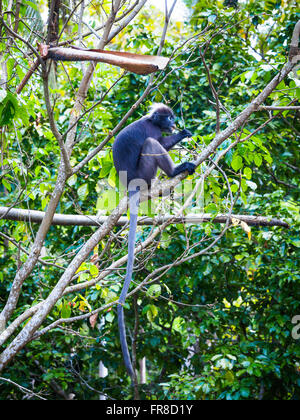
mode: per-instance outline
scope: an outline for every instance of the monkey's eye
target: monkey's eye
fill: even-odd
[[[169,116],[168,119],[170,122],[173,122],[174,120],[175,119],[171,116]]]

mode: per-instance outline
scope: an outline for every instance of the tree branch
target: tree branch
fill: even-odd
[[[260,106],[257,111],[263,110],[276,111],[287,111],[296,111],[300,110],[300,106]]]
[[[155,218],[147,217],[139,217],[138,224],[142,226],[157,226],[165,223],[180,224],[198,224],[210,222],[221,224],[226,223],[227,217],[226,215],[219,215],[216,217],[209,214],[191,214],[183,217],[178,217],[169,215],[160,216]],[[73,214],[66,215],[62,214],[55,214],[52,221],[52,225],[61,226],[93,226],[97,227],[104,224],[109,220],[110,216],[77,215]],[[5,215],[4,220],[23,221],[33,223],[41,223],[45,214],[45,212],[19,209],[10,209],[6,207],[0,207],[0,216]],[[246,215],[234,215],[233,213],[232,218],[246,222],[249,226],[276,226],[289,228],[289,225],[285,222],[276,218],[271,218],[259,215],[260,216]],[[116,223],[117,226],[126,226],[129,222],[127,217],[120,217]]]

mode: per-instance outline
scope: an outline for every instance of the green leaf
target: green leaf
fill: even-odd
[[[206,211],[207,213],[216,214],[218,213],[218,208],[214,203],[210,203],[206,208]]]
[[[117,187],[116,186],[117,175],[115,167],[112,167],[112,168],[109,174],[108,181],[109,185],[113,188]]]
[[[252,176],[252,172],[251,168],[247,167],[244,169],[244,174],[248,180],[251,180]]]
[[[93,264],[93,266],[92,264],[89,268],[90,273],[92,276],[93,277],[97,277],[99,273],[99,270],[97,266]]]
[[[235,155],[232,160],[231,165],[235,172],[238,172],[243,166],[243,160],[241,156],[237,155]]]
[[[33,2],[28,0],[24,0],[25,4],[26,4],[36,11],[36,12],[40,12],[39,11],[37,4],[36,4]]]
[[[257,154],[256,154],[254,158],[255,165],[256,164],[259,168],[262,164],[263,160],[261,155]]]
[[[69,178],[67,182],[69,186],[70,185],[71,187],[75,186],[75,185],[77,181],[77,175],[75,174],[73,175]]]
[[[210,388],[209,384],[205,383],[204,385],[203,383],[202,389],[205,394],[208,394],[210,392]]]
[[[2,182],[3,186],[9,191],[11,191],[12,188],[11,185],[7,180],[3,179]]]
[[[159,285],[154,285],[150,286],[147,292],[147,295],[152,298],[153,298],[157,297],[161,295],[161,286]]]
[[[6,96],[2,102],[0,104],[0,127],[2,127],[11,123],[16,114],[18,107],[18,102],[15,96],[8,92]]]
[[[84,184],[80,186],[77,191],[78,195],[80,199],[80,200],[84,201],[87,196],[89,191],[88,190],[88,184]]]
[[[146,313],[146,315],[149,321],[152,322],[153,322],[155,318],[158,314],[158,310],[156,306],[151,304],[150,305],[146,305],[142,312],[142,313]]]
[[[114,320],[115,316],[113,312],[111,311],[109,312],[105,315],[105,317],[106,321],[110,323],[112,323]]]
[[[236,184],[232,184],[234,185],[231,185],[231,189],[232,193],[236,193],[238,191],[239,187],[240,186]]]
[[[235,380],[234,374],[230,371],[227,371],[225,375],[225,377],[226,381],[230,384],[233,384]]]
[[[65,318],[69,318],[71,314],[72,311],[71,308],[70,302],[66,301],[64,301],[61,311],[61,317],[65,319]]]
[[[241,394],[244,398],[248,398],[250,395],[250,390],[247,388],[242,388],[240,392],[241,392]]]

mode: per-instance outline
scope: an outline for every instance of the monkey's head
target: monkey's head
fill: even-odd
[[[173,129],[176,128],[175,123],[175,117],[173,111],[167,106],[163,104],[155,104],[151,107],[149,119],[152,123],[157,126],[164,132],[168,133],[172,133]]]

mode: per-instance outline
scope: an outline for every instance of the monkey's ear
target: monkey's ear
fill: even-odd
[[[158,114],[160,114],[156,111],[154,112],[150,115],[150,120],[153,121],[157,121],[158,119]]]

